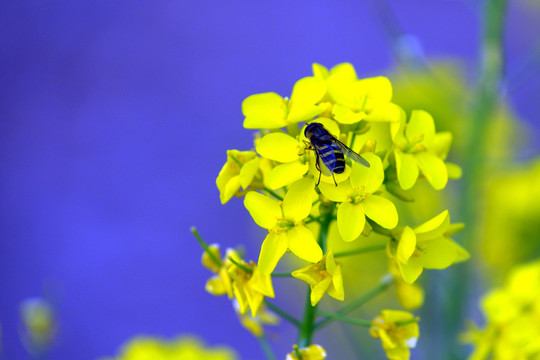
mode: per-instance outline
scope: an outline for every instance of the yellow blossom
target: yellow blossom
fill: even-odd
[[[25,341],[33,352],[38,353],[42,353],[48,350],[52,343],[56,334],[56,321],[53,309],[48,302],[41,298],[30,298],[23,301],[20,305],[20,313],[24,330]]]
[[[455,263],[467,260],[469,256],[468,252],[448,237],[462,227],[450,225],[450,217],[448,211],[444,211],[432,219],[418,226],[413,229],[408,226],[394,230],[394,236],[398,241],[394,256],[404,280],[410,284],[414,283],[422,272],[423,268],[432,269],[444,269]]]
[[[320,345],[313,344],[303,348],[299,348],[294,344],[294,351],[288,354],[287,355],[286,360],[322,360],[326,359],[327,355],[326,350]]]
[[[292,276],[304,281],[310,285],[311,291],[311,303],[313,307],[321,300],[325,292],[336,299],[340,300],[344,300],[344,292],[341,265],[335,262],[333,253],[332,251],[328,251],[319,262],[314,264],[292,272]]]
[[[384,172],[381,160],[378,156],[372,153],[365,153],[361,155],[371,164],[370,168],[354,163],[352,165],[352,170],[348,180],[340,183],[336,186],[321,182],[319,185],[320,192],[329,199],[333,201],[341,203],[338,208],[337,215],[337,223],[339,232],[344,241],[354,241],[362,232],[365,225],[365,217],[369,218],[385,228],[392,229],[397,225],[398,219],[397,211],[393,203],[389,200],[379,195],[374,194],[382,185],[384,178]]]
[[[403,121],[391,124],[392,137],[396,146],[393,153],[399,184],[405,190],[412,188],[416,182],[420,171],[435,190],[440,190],[446,186],[448,179],[448,169],[444,162],[452,141],[452,134],[448,132],[435,133],[435,125],[432,116],[424,110],[413,110],[409,121],[406,125]],[[458,168],[454,170],[452,166],[453,172],[460,172]]]
[[[209,293],[218,296],[227,294],[231,300],[233,297],[232,281],[228,273],[228,268],[232,263],[226,257],[224,261],[219,264],[213,259],[221,259],[219,245],[215,244],[209,245],[209,251],[215,256],[212,258],[207,251],[204,250],[201,261],[204,266],[216,274],[216,275],[208,280],[205,286],[205,290]]]
[[[282,203],[256,192],[251,192],[246,195],[244,203],[256,223],[269,231],[262,245],[258,263],[263,274],[269,274],[273,271],[281,257],[288,249],[300,258],[314,263],[322,258],[322,250],[315,240],[311,231],[304,226],[303,221],[311,211],[314,188],[314,180],[309,178],[303,178],[291,185]]]
[[[260,160],[253,151],[249,151],[227,150],[227,161],[221,170],[216,180],[216,184],[220,192],[220,199],[222,204],[224,204],[230,200],[234,195],[238,195],[241,188],[245,189],[251,185],[259,168],[259,164]]]
[[[179,359],[186,360],[233,360],[238,359],[237,355],[230,349],[223,347],[208,348],[199,341],[191,337],[183,337],[172,340],[163,340],[158,338],[146,337],[135,337],[125,345],[118,356],[113,358],[101,359],[104,360],[175,360]]]
[[[415,283],[413,284],[409,284],[403,280],[398,266],[396,262],[392,261],[390,264],[390,273],[394,276],[396,295],[399,302],[403,308],[409,310],[413,310],[417,309],[423,305],[424,301],[424,289],[419,285]]]
[[[329,71],[321,65],[314,64],[313,69],[315,76],[326,81],[328,96],[334,103],[332,110],[332,114],[334,119],[343,124],[353,124],[362,120],[373,121],[398,121],[400,116],[400,111],[399,107],[391,102],[392,94],[392,87],[390,81],[386,78],[381,76],[377,77],[362,79],[358,79],[355,71],[352,65],[348,63],[344,63],[336,66]]]
[[[232,284],[235,297],[238,302],[240,312],[244,314],[249,306],[252,316],[256,316],[263,301],[265,296],[273,298],[275,296],[270,276],[261,273],[258,267],[252,261],[249,265],[236,254],[230,254],[237,264],[244,265],[240,267],[234,264],[229,267],[228,272],[232,280]],[[249,268],[251,271],[244,270]]]
[[[295,124],[299,122],[311,120],[325,110],[325,104],[319,104],[326,90],[325,85],[323,81],[314,77],[306,77],[296,82],[294,86],[290,100],[272,92],[252,95],[245,99],[242,105],[242,111],[245,117],[244,123],[244,127],[248,129],[275,129],[285,127],[290,124]]]
[[[486,325],[484,329],[479,329],[474,326],[470,327],[469,331],[463,336],[464,340],[475,345],[475,349],[469,359],[474,360],[499,359],[540,359],[540,260],[535,262],[517,267],[510,274],[504,286],[493,290],[483,297],[481,302],[483,312],[486,318]]]
[[[419,335],[419,328],[416,320],[413,314],[404,311],[390,310],[383,310],[380,315],[375,318],[371,323],[370,334],[376,338],[380,338],[388,359],[395,360],[408,360],[410,357],[410,348],[415,348]]]
[[[248,307],[251,309],[251,313],[255,317],[263,301],[265,296],[274,298],[274,292],[270,276],[262,274],[256,265],[252,262],[249,264],[242,259],[235,250],[231,249],[227,250],[225,258],[221,260],[218,246],[213,244],[208,247],[208,251],[203,252],[202,261],[203,265],[215,273],[217,275],[208,280],[205,287],[206,291],[214,295],[222,295],[227,294],[229,298],[236,298],[241,313],[245,313]],[[212,252],[212,256],[207,252]]]

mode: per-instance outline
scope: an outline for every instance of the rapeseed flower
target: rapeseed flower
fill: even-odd
[[[294,351],[288,354],[287,355],[286,360],[322,360],[326,359],[327,355],[326,351],[321,345],[313,344],[303,348],[298,348],[296,344],[294,347]]]
[[[232,280],[232,284],[235,297],[238,302],[240,312],[244,314],[249,306],[253,318],[257,315],[265,296],[273,298],[275,296],[270,276],[261,273],[258,267],[252,261],[249,265],[236,254],[231,254],[236,263],[229,267],[228,272]],[[241,263],[241,267],[236,265]],[[247,272],[247,269],[252,270]]]
[[[320,261],[316,263],[292,272],[292,276],[304,281],[308,283],[311,289],[310,297],[312,306],[315,306],[322,298],[325,293],[327,293],[334,298],[340,300],[344,299],[343,277],[342,276],[341,265],[336,263],[334,257],[333,253],[330,249],[323,257]]]
[[[392,136],[395,144],[395,148],[393,152],[397,174],[397,178],[401,187],[405,190],[412,188],[416,182],[420,172],[421,172],[435,190],[441,190],[446,186],[448,179],[448,169],[444,162],[452,141],[452,134],[448,132],[435,133],[435,125],[432,116],[424,110],[413,110],[408,123],[406,125],[403,121],[394,123],[391,126]]]
[[[242,259],[235,250],[231,249],[227,250],[225,258],[221,260],[218,245],[210,245],[207,251],[203,252],[202,261],[203,265],[215,273],[216,275],[207,281],[205,288],[207,292],[218,296],[227,294],[231,300],[234,296],[238,303],[239,311],[244,314],[249,306],[253,317],[255,317],[263,301],[265,296],[274,298],[274,292],[270,276],[262,274],[256,265],[252,262],[249,264]],[[208,253],[213,253],[213,257]]]
[[[272,92],[257,94],[250,96],[243,101],[242,106],[242,111],[245,117],[244,123],[244,127],[248,129],[275,129],[280,128],[303,121],[307,121],[322,113],[326,108],[326,104],[319,104],[326,91],[324,81],[314,77],[305,77],[295,83],[290,99],[284,98],[277,94]]]
[[[220,192],[220,199],[222,204],[226,203],[235,195],[239,195],[241,188],[246,189],[252,184],[259,169],[260,158],[257,157],[255,151],[249,151],[227,150],[227,161],[221,170],[216,180],[216,184]]]
[[[271,273],[284,253],[289,249],[297,256],[313,263],[318,262],[323,256],[322,251],[310,230],[304,226],[303,220],[309,216],[311,210],[314,193],[314,181],[310,178],[303,178],[291,185],[282,203],[256,192],[249,192],[244,199],[245,206],[257,224],[270,231],[262,243],[258,264],[262,273],[267,275]]]
[[[206,251],[203,252],[201,261],[204,267],[210,270],[216,275],[208,280],[205,286],[205,290],[209,293],[213,295],[219,296],[227,294],[231,300],[233,297],[232,281],[228,272],[229,267],[233,264],[231,263],[227,256],[222,262],[219,247],[216,243],[209,246],[209,251],[214,255],[213,257]],[[219,263],[214,260],[216,259],[220,259]]]
[[[30,298],[23,301],[20,305],[20,314],[23,326],[20,336],[24,336],[24,342],[32,353],[38,354],[42,354],[48,351],[52,345],[57,331],[57,325],[55,313],[51,305],[45,300],[41,298]]]
[[[540,260],[535,262],[517,267],[510,273],[504,286],[493,290],[483,297],[481,303],[483,312],[486,319],[486,325],[483,330],[473,326],[463,337],[465,341],[474,344],[475,348],[470,360],[503,359],[536,359],[540,357]]]
[[[234,351],[225,347],[208,348],[198,340],[191,337],[181,337],[174,340],[166,340],[150,337],[135,337],[125,345],[118,356],[113,358],[101,359],[104,360],[175,360],[179,359],[186,360],[234,360],[238,358]]]
[[[394,230],[394,236],[397,241],[397,246],[391,249],[391,255],[394,256],[404,280],[409,284],[413,284],[422,272],[424,268],[431,269],[444,269],[455,263],[464,261],[468,259],[469,255],[467,251],[448,237],[463,228],[459,225],[450,225],[450,216],[447,210],[441,213],[430,220],[414,228],[408,226]]]
[[[415,348],[419,335],[419,328],[416,319],[413,314],[405,311],[389,310],[383,310],[380,315],[375,318],[371,323],[370,334],[375,338],[380,338],[388,359],[395,360],[408,360],[410,357],[410,348]]]
[[[400,111],[399,107],[391,102],[392,94],[392,87],[390,81],[385,77],[381,76],[363,79],[358,79],[353,66],[347,62],[336,66],[329,71],[321,65],[317,64],[313,66],[314,75],[318,78],[326,81],[328,97],[334,102],[332,109],[332,115],[335,120],[342,124],[353,124],[363,120],[372,121],[398,121],[400,117]]]
[[[392,229],[398,224],[398,214],[394,204],[389,200],[379,195],[375,194],[382,185],[384,178],[384,172],[381,160],[378,156],[372,153],[365,153],[361,155],[370,163],[370,169],[359,164],[353,163],[351,173],[348,180],[340,183],[336,186],[321,182],[319,188],[322,194],[332,201],[340,203],[337,212],[337,223],[339,232],[344,241],[353,241],[361,234],[364,228],[367,217],[383,227],[388,229]]]

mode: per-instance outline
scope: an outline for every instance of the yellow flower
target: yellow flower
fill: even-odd
[[[447,209],[432,219],[418,226],[413,229],[407,226],[403,228],[394,230],[394,236],[398,242],[395,251],[395,257],[401,273],[406,283],[413,284],[422,272],[423,268],[432,269],[444,269],[455,263],[467,260],[469,256],[468,252],[448,237],[461,229],[460,225],[454,226],[450,226],[450,217]]]
[[[328,96],[334,103],[332,110],[333,117],[339,122],[343,124],[351,124],[356,123],[362,120],[373,121],[397,121],[400,117],[400,111],[399,107],[391,102],[392,94],[392,87],[390,81],[386,78],[381,76],[377,77],[362,79],[358,79],[353,66],[347,62],[336,66],[329,71],[321,65],[317,64],[313,65],[314,74],[317,78],[325,80],[327,85]]]
[[[242,265],[242,268],[234,264],[229,267],[228,272],[232,280],[232,284],[235,297],[238,302],[240,312],[244,314],[249,306],[253,318],[257,315],[265,296],[275,297],[270,275],[262,274],[257,266],[252,261],[249,265],[244,261],[235,253],[230,255],[237,263]],[[249,268],[251,271],[244,270]]]
[[[313,344],[303,348],[298,348],[297,345],[294,345],[294,351],[288,354],[287,355],[286,360],[323,360],[327,358],[327,354],[324,348],[319,345]]]
[[[239,309],[241,313],[245,313],[248,307],[251,309],[252,316],[255,317],[263,301],[265,296],[274,298],[274,292],[270,276],[262,274],[253,262],[249,264],[242,259],[235,250],[231,249],[227,250],[225,258],[221,260],[218,246],[214,244],[209,246],[209,251],[214,255],[212,259],[206,250],[203,254],[202,259],[202,264],[217,275],[208,280],[205,287],[206,291],[214,295],[222,295],[227,294],[229,298],[235,297],[238,302]],[[219,264],[213,259],[219,259]]]
[[[504,287],[492,290],[482,298],[482,309],[487,321],[485,329],[478,329],[473,325],[463,337],[465,341],[475,345],[475,350],[469,359],[474,360],[497,359],[540,359],[540,260],[535,262],[517,267],[510,274]]]
[[[227,161],[221,170],[216,180],[216,184],[220,192],[220,199],[222,204],[224,204],[230,200],[234,195],[239,195],[241,188],[245,189],[252,184],[255,177],[259,169],[259,164],[260,160],[253,151],[249,151],[227,150]]]
[[[340,300],[344,300],[344,294],[343,281],[341,269],[341,265],[335,262],[333,252],[329,250],[318,263],[308,266],[296,271],[292,272],[292,276],[293,276],[308,283],[311,289],[311,303],[313,307],[321,300],[325,292],[336,299]]]
[[[435,190],[440,190],[446,186],[448,179],[448,169],[444,162],[452,141],[452,134],[448,132],[435,133],[435,125],[432,116],[424,110],[414,110],[408,123],[400,122],[393,123],[391,126],[392,136],[396,146],[393,153],[395,160],[397,175],[400,186],[405,190],[412,188],[416,182],[420,171],[425,177]]]
[[[383,310],[380,315],[375,318],[371,323],[370,334],[375,338],[380,338],[388,359],[395,360],[406,360],[410,358],[410,348],[415,348],[419,335],[419,328],[417,322],[413,314],[404,311],[390,310]]]
[[[303,221],[310,214],[314,189],[314,180],[309,178],[303,178],[291,185],[282,203],[256,192],[249,192],[244,199],[245,206],[257,224],[269,231],[262,245],[258,263],[262,274],[269,274],[273,271],[283,254],[289,249],[297,256],[313,263],[319,261],[322,257],[322,250],[315,240],[311,231],[304,226]]]
[[[205,286],[205,290],[209,293],[218,296],[227,294],[231,300],[233,297],[232,281],[228,273],[228,269],[232,263],[229,261],[227,255],[220,265],[204,250],[201,261],[203,266],[215,273],[216,275],[208,280]],[[210,252],[214,254],[214,258],[221,260],[219,245],[215,244],[211,244],[209,247]]]
[[[264,325],[276,325],[279,323],[279,319],[274,313],[270,312],[264,304],[260,307],[256,317],[252,316],[252,314],[245,313],[241,314],[238,302],[234,302],[235,308],[238,314],[240,322],[244,328],[245,328],[256,337],[260,337],[264,335]]]
[[[356,239],[362,232],[364,228],[366,216],[380,225],[385,228],[392,229],[397,225],[398,219],[398,213],[393,203],[389,200],[379,195],[374,194],[382,185],[384,178],[384,172],[382,163],[380,158],[372,153],[365,153],[361,155],[370,163],[370,168],[354,163],[352,165],[352,170],[348,180],[340,183],[337,186],[321,182],[319,185],[320,192],[329,199],[336,202],[340,202],[337,213],[337,223],[339,232],[343,240],[350,242]]]
[[[323,81],[314,77],[305,77],[295,83],[290,100],[272,92],[252,95],[245,99],[242,105],[242,110],[245,117],[244,123],[244,127],[248,129],[275,129],[284,127],[290,124],[295,124],[302,121],[307,121],[322,113],[327,106],[323,104],[318,104],[327,90]]]
[[[175,360],[179,359],[186,360],[234,360],[238,358],[236,354],[230,349],[224,347],[208,348],[196,339],[189,337],[184,337],[169,341],[150,337],[135,337],[128,343],[123,348],[120,354],[116,357],[102,360]]]

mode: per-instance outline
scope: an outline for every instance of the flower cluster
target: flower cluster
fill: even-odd
[[[203,360],[233,360],[238,359],[237,355],[231,350],[224,347],[208,348],[197,339],[190,337],[181,337],[174,340],[165,340],[157,338],[147,337],[137,337],[128,342],[123,348],[118,356],[113,358],[104,358],[101,360],[146,360],[150,359],[155,360],[192,359]]]
[[[519,266],[511,272],[504,287],[493,290],[482,298],[482,308],[486,321],[485,329],[480,329],[473,325],[468,333],[464,334],[464,341],[475,344],[475,350],[469,359],[473,360],[496,359],[536,359],[540,357],[540,262],[538,261],[525,265]]]
[[[417,182],[425,180],[436,190],[444,189],[449,178],[459,177],[457,165],[445,162],[453,139],[450,132],[436,132],[434,120],[428,112],[418,109],[408,114],[392,101],[392,85],[386,77],[359,79],[352,65],[345,62],[329,70],[318,64],[313,64],[313,75],[296,81],[289,99],[274,93],[255,94],[245,99],[242,105],[245,128],[256,130],[253,151],[228,150],[226,162],[216,180],[222,204],[236,197],[243,197],[244,205],[256,224],[268,231],[262,242],[257,263],[248,263],[232,251],[222,260],[216,247],[207,247],[202,263],[216,274],[206,285],[210,293],[237,298],[242,313],[248,306],[255,317],[265,296],[274,296],[271,277],[284,275],[275,271],[284,255],[289,252],[308,264],[301,269],[285,274],[307,282],[309,286],[310,312],[315,315],[317,305],[326,293],[337,300],[344,301],[343,267],[338,258],[387,248],[389,270],[393,277],[399,300],[408,309],[418,308],[423,301],[423,290],[414,283],[424,269],[443,269],[468,258],[468,252],[449,238],[463,227],[459,224],[451,224],[448,210],[418,226],[405,225],[398,211],[397,202],[413,200],[409,191]],[[394,323],[416,319],[411,313],[386,310],[370,326],[373,337],[381,338],[388,357],[392,359],[406,359],[418,336],[418,325],[414,322],[399,326]],[[386,243],[366,249],[361,246],[373,233],[387,237]],[[333,252],[335,242],[358,243],[358,249],[344,252]],[[289,356],[297,359],[310,343],[311,332],[300,335],[302,348]],[[333,320],[346,321],[343,314],[332,316],[320,313],[323,323]],[[314,122],[321,131],[316,133],[306,133],[306,127]],[[337,239],[329,237],[329,227],[335,223],[337,227]],[[303,324],[299,327],[314,330],[316,326]],[[388,283],[382,283],[380,290],[386,289]],[[288,319],[297,326],[301,321]],[[316,316],[303,319],[313,322]]]

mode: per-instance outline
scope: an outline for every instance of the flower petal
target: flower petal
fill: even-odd
[[[233,177],[225,184],[225,186],[223,190],[220,194],[220,199],[222,204],[224,204],[228,202],[236,193],[236,192],[240,190],[241,185],[240,180],[240,176],[238,175]]]
[[[278,234],[273,232],[270,232],[265,239],[261,247],[261,250],[258,261],[258,266],[260,270],[263,275],[269,275],[275,268],[278,262],[286,251],[287,249],[287,235],[283,232]]]
[[[395,153],[396,167],[398,179],[400,185],[403,190],[407,190],[413,187],[417,180],[419,173],[418,166],[413,155],[404,153],[397,149],[396,148]]]
[[[312,65],[312,69],[314,76],[315,77],[324,80],[329,77],[329,72],[327,68],[322,65],[317,63],[313,63]]]
[[[245,189],[250,185],[259,168],[259,166],[260,158],[256,157],[251,160],[245,163],[240,170],[240,175],[239,177],[242,188]]]
[[[356,187],[364,186],[366,193],[370,194],[379,189],[384,179],[384,172],[381,159],[376,155],[372,153],[363,153],[362,157],[370,164],[369,168],[353,162],[350,178],[351,178],[351,186]]]
[[[435,135],[435,126],[434,121],[431,115],[427,112],[423,110],[413,110],[408,124],[405,132],[408,140],[412,143],[417,142],[421,142],[425,147],[429,148],[433,142]]]
[[[303,164],[299,161],[294,161],[289,163],[281,164],[275,167],[269,172],[266,183],[269,188],[274,190],[290,184],[303,177],[303,176],[307,171],[309,167],[308,163]]]
[[[385,228],[389,229],[393,229],[397,225],[398,221],[398,214],[394,204],[389,200],[381,196],[375,195],[369,195],[361,203],[364,209],[366,216],[380,225]]]
[[[406,265],[399,262],[398,263],[399,268],[403,278],[405,282],[409,284],[413,284],[421,274],[423,270],[422,262],[420,261],[419,257],[414,256],[409,259]]]
[[[414,252],[416,248],[416,236],[414,232],[410,227],[406,226],[403,231],[399,240],[397,251],[397,258],[400,263],[406,264]]]
[[[350,181],[345,181],[341,182],[336,186],[333,184],[329,184],[321,181],[318,187],[322,194],[330,200],[336,202],[342,202],[347,200],[349,196],[353,191]]]
[[[311,302],[311,305],[314,306],[320,301],[330,285],[331,285],[332,279],[331,277],[327,277],[311,288],[310,298]]]
[[[425,249],[421,256],[424,268],[431,269],[445,269],[454,263],[457,256],[458,249],[456,245],[452,240],[442,237],[428,241],[424,243]]]
[[[359,204],[353,204],[349,202],[344,202],[338,207],[337,216],[337,223],[339,232],[343,240],[349,243],[359,237],[363,230],[365,225],[365,216],[363,207]]]
[[[242,104],[242,111],[245,117],[243,126],[248,129],[273,129],[282,127],[286,125],[286,104],[284,99],[280,95],[270,92],[268,93],[264,93],[252,95],[245,99]]]
[[[245,195],[244,204],[256,223],[263,228],[270,229],[274,227],[278,218],[282,218],[282,211],[278,201],[274,200],[255,191],[252,191]]]
[[[365,120],[375,122],[397,122],[401,119],[402,109],[397,105],[393,103],[389,102],[390,103],[385,103],[377,105],[365,118]]]
[[[321,79],[314,77],[304,77],[296,82],[293,88],[290,100],[293,107],[299,103],[304,104],[315,105],[321,100],[324,95],[326,91],[326,87],[325,82]]]
[[[294,254],[300,258],[313,263],[317,262],[322,258],[323,254],[321,249],[319,245],[316,241],[311,231],[302,225],[297,225],[299,226],[295,226],[286,232],[288,239],[288,247]]]
[[[415,154],[415,158],[418,165],[423,174],[434,189],[439,190],[443,189],[446,185],[448,180],[448,176],[447,169],[443,161],[434,154],[428,151]]]
[[[338,300],[344,300],[344,295],[343,278],[342,274],[341,265],[337,265],[337,267],[335,271],[332,275],[332,282],[331,286],[327,289],[328,294]]]
[[[387,103],[391,101],[392,95],[392,87],[391,83],[388,78],[381,76],[377,76],[379,77],[374,77],[362,79],[358,81],[358,87],[360,88],[369,95],[370,100],[376,103]]]
[[[423,241],[432,239],[442,237],[448,228],[450,224],[450,216],[448,210],[445,210],[433,218],[418,226],[413,229],[419,241]]]
[[[358,122],[366,118],[366,114],[362,111],[355,111],[349,107],[344,105],[338,104],[334,104],[332,111],[333,118],[337,121],[342,124],[353,124]]]
[[[281,162],[289,162],[297,160],[301,149],[301,145],[296,139],[289,135],[284,133],[272,133],[265,136],[256,143],[256,151],[262,156],[269,159]]]
[[[306,218],[311,211],[314,188],[314,181],[310,178],[303,178],[292,184],[284,198],[282,208],[283,206],[283,214],[286,219],[291,219],[296,223]]]

